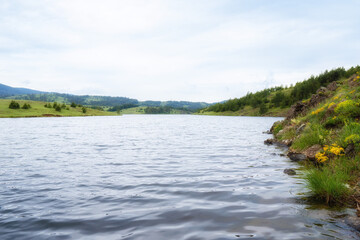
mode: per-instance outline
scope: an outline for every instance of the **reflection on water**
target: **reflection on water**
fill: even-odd
[[[0,227],[1,239],[356,239],[360,236],[324,209],[311,209],[299,200],[297,193],[304,191],[301,179],[283,174],[283,168],[298,167],[280,155],[284,150],[264,145],[263,141],[270,136],[261,133],[267,130],[277,118],[186,116],[162,116],[144,115],[137,116],[66,118],[0,119],[1,136],[0,141]]]

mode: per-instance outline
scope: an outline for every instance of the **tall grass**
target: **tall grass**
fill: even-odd
[[[343,200],[347,198],[350,194],[350,190],[346,184],[349,179],[349,175],[344,171],[340,170],[340,169],[329,166],[325,166],[321,168],[315,168],[307,170],[305,179],[307,180],[307,187],[311,192],[312,196],[329,204],[335,203],[336,204],[341,204]]]

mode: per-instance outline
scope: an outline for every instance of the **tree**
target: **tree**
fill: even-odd
[[[84,107],[82,107],[82,112],[85,113],[87,112],[87,109]]]
[[[10,105],[9,103],[9,108],[12,109],[19,109],[20,108],[20,104],[17,102],[13,100],[14,101],[11,101]]]
[[[61,106],[60,105],[56,105],[55,110],[59,112],[61,112]],[[55,104],[55,103],[54,102],[54,104]]]
[[[78,105],[74,102],[72,102],[71,105],[71,107],[76,108],[77,106]]]

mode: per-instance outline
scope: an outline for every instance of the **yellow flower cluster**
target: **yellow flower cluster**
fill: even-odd
[[[323,148],[323,152],[320,152],[315,155],[316,160],[321,163],[326,161],[329,160],[329,153],[331,157],[331,153],[332,154],[336,156],[340,156],[343,155],[344,151],[344,149],[338,145],[337,144],[336,144],[329,145],[325,145]]]
[[[326,108],[322,107],[318,109],[314,111],[313,110],[311,114],[314,115],[316,115],[325,110],[325,109]]]
[[[343,154],[344,153],[344,149],[336,144],[332,144],[331,146],[325,145],[323,149],[325,152],[329,152],[337,156],[339,156]]]
[[[352,91],[348,93],[352,94],[356,91],[354,90],[353,89]]]
[[[320,152],[316,154],[315,157],[317,161],[321,163],[327,161],[329,159],[325,154],[324,152]]]
[[[340,102],[335,109],[335,112],[341,111],[341,109],[344,109],[349,108],[357,104],[354,101],[350,100],[345,100],[347,101]]]
[[[336,96],[332,99],[335,100],[339,99],[339,96]]]

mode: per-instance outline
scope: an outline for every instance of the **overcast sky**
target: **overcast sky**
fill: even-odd
[[[249,91],[255,91],[275,85],[289,85],[320,73],[325,70],[343,66],[347,68],[360,64],[360,0],[179,0],[4,0],[0,0],[0,83],[16,87],[25,87],[40,90],[80,94],[122,96],[144,100],[182,100],[214,102],[242,96]]]

